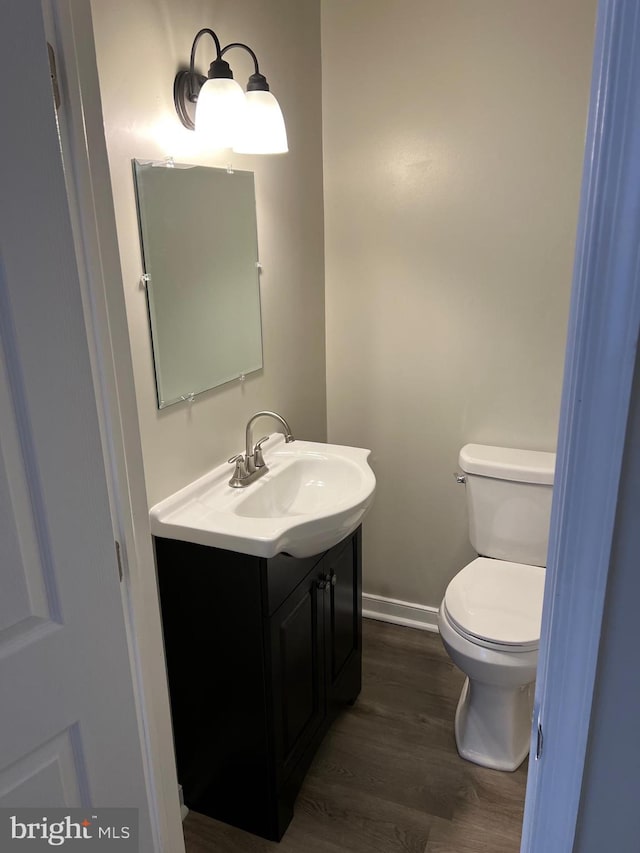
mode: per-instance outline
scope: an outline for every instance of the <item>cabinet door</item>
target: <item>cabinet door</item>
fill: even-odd
[[[327,554],[324,561],[324,570],[327,581],[327,594],[330,600],[326,622],[327,671],[331,701],[354,701],[360,690],[361,646],[361,532],[359,528],[341,549]]]
[[[325,701],[323,628],[324,582],[319,579],[318,573],[315,569],[299,585],[273,615],[270,621],[270,634],[276,771],[278,784],[286,779],[322,723],[325,715]]]

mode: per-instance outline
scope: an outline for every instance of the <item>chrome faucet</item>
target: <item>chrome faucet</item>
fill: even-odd
[[[234,473],[228,484],[235,488],[241,488],[246,486],[268,471],[261,448],[263,443],[267,441],[270,436],[264,436],[253,445],[252,438],[252,428],[255,421],[262,417],[268,416],[278,421],[284,429],[285,442],[289,443],[295,440],[290,427],[285,418],[275,412],[269,411],[260,411],[252,416],[247,423],[245,434],[245,455],[238,454],[229,459],[229,463],[235,463]]]

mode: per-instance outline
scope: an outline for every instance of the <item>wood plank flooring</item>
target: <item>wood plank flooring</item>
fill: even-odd
[[[310,769],[296,803],[294,817],[281,843],[269,842],[196,813],[190,813],[184,824],[187,853],[404,853],[518,853],[526,779],[526,762],[515,774],[491,771],[462,760],[457,754],[453,733],[453,718],[463,679],[444,651],[438,635],[364,619],[363,634],[363,689],[357,703],[340,716],[328,733]]]

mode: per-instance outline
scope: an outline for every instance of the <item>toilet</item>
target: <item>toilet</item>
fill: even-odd
[[[449,583],[438,613],[438,625],[444,647],[455,664],[467,675],[455,713],[455,740],[460,756],[484,767],[513,772],[528,755],[538,652],[555,458],[553,453],[470,444],[460,450],[458,481],[465,484],[470,541],[479,556],[464,567]]]

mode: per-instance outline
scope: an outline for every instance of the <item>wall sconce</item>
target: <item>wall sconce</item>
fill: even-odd
[[[231,43],[222,48],[219,39],[213,30],[204,28],[197,33],[192,45],[189,70],[178,72],[174,82],[174,102],[178,116],[184,126],[206,136],[214,147],[231,148],[238,153],[260,154],[283,153],[288,151],[287,136],[282,112],[277,101],[270,91],[266,78],[260,72],[256,55],[247,45],[240,43]],[[246,94],[234,79],[229,64],[222,57],[233,48],[241,48],[249,53],[254,63],[254,73],[249,77]],[[208,78],[198,74],[194,67],[197,44],[204,34],[209,34],[215,43],[216,57],[209,67]]]

